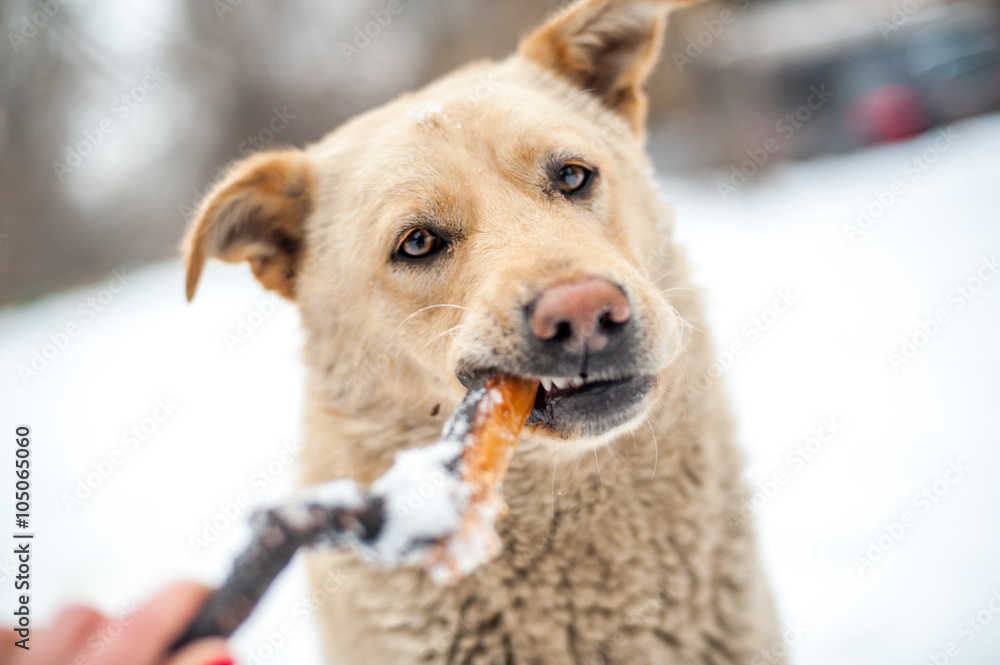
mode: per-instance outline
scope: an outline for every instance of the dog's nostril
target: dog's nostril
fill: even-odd
[[[557,342],[566,341],[572,337],[573,332],[571,324],[567,321],[563,321],[556,324],[555,333],[550,339]]]

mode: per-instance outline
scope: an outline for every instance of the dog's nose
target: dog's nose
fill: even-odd
[[[581,353],[586,349],[591,352],[601,351],[605,348],[612,337],[619,333],[631,317],[630,305],[624,293],[611,282],[599,277],[589,277],[548,288],[528,307],[528,322],[533,335],[540,340],[559,344],[565,352]]]

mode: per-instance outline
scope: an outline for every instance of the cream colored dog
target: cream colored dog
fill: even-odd
[[[206,257],[249,262],[262,284],[298,302],[306,337],[307,384],[305,482],[311,484],[346,475],[368,484],[390,465],[397,450],[431,443],[470,383],[498,371],[541,378],[543,385],[504,486],[510,513],[501,523],[502,556],[454,587],[437,587],[420,570],[381,570],[341,553],[314,554],[309,561],[314,584],[334,589],[319,616],[330,662],[369,665],[422,663],[550,665],[577,663],[694,664],[763,662],[778,638],[776,620],[749,526],[732,519],[745,495],[725,403],[716,390],[694,387],[713,359],[697,295],[688,285],[686,261],[671,241],[672,215],[659,198],[643,143],[646,100],[641,87],[658,56],[667,10],[676,3],[649,0],[580,0],[526,38],[510,59],[468,67],[347,123],[309,149],[259,153],[237,164],[204,202],[186,238],[187,294],[192,298]]]

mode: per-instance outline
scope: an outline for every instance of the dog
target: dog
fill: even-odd
[[[540,378],[541,388],[503,487],[509,511],[498,527],[504,549],[498,558],[454,586],[437,586],[421,570],[381,570],[342,552],[312,552],[308,564],[313,586],[328,598],[317,611],[328,662],[367,665],[434,664],[550,665],[604,663],[643,665],[779,662],[771,648],[780,641],[776,612],[758,559],[751,525],[734,518],[746,497],[725,398],[706,376],[713,357],[697,290],[691,288],[685,254],[672,242],[673,215],[659,194],[643,142],[647,103],[642,86],[658,58],[668,13],[691,0],[579,0],[524,38],[513,57],[473,64],[349,121],[311,147],[257,153],[235,164],[202,203],[184,241],[189,300],[208,257],[249,264],[262,285],[297,303],[305,333],[304,358],[307,371],[303,481],[307,486],[345,475],[369,484],[390,466],[397,450],[430,444],[469,386],[496,372]]]

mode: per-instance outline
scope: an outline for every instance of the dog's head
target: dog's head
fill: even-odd
[[[667,10],[673,3],[648,0],[583,0],[559,14],[522,42],[517,54],[504,62],[472,66],[353,120],[308,149],[260,153],[236,165],[203,204],[186,239],[189,299],[208,255],[231,261],[248,260],[261,283],[298,302],[315,352],[309,363],[325,374],[334,393],[369,390],[351,369],[384,358],[394,373],[377,380],[441,387],[453,393],[496,371],[542,379],[530,426],[537,437],[595,444],[637,427],[661,396],[671,360],[679,353],[681,321],[653,278],[664,240],[656,223],[665,221],[642,147],[646,102],[641,86],[658,55]]]

